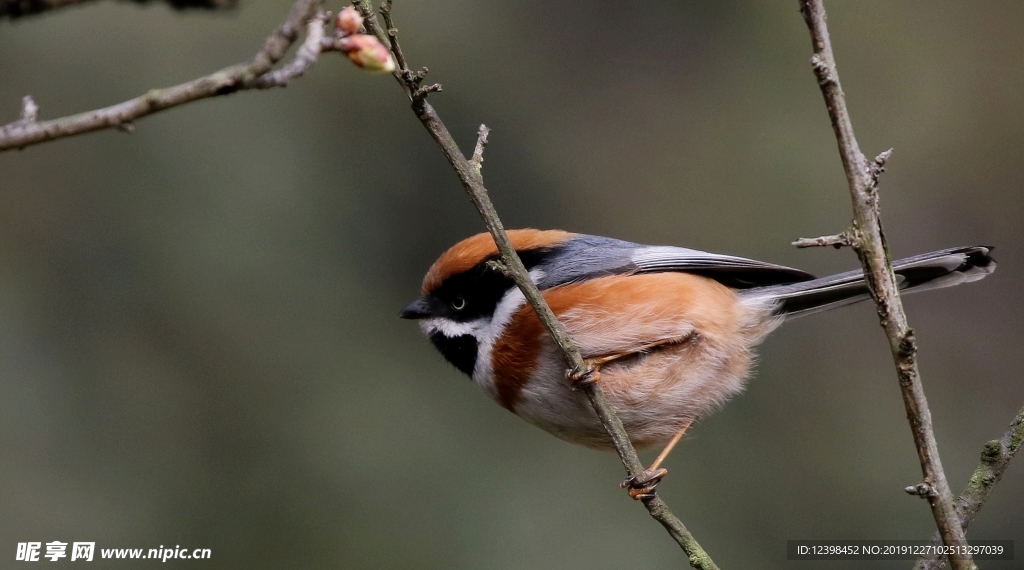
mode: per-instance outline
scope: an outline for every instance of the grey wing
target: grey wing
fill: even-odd
[[[632,259],[639,272],[653,272],[678,271],[702,275],[716,280],[730,287],[741,289],[771,285],[793,283],[807,281],[815,278],[812,274],[796,269],[774,264],[738,257],[711,253],[685,248],[665,246],[645,246],[634,251]]]
[[[540,288],[547,288],[608,275],[676,271],[704,275],[731,287],[740,289],[805,281],[815,278],[811,274],[795,269],[738,257],[709,253],[685,248],[665,246],[648,246],[599,236],[579,235],[546,254],[533,268],[540,271],[534,274]]]

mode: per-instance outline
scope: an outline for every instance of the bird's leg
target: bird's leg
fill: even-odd
[[[684,343],[694,335],[690,334],[681,338],[673,337],[659,340],[628,351],[608,354],[585,359],[587,369],[583,370],[570,369],[566,372],[566,376],[574,390],[580,389],[585,385],[600,381],[600,369],[606,364],[611,362],[643,353],[664,345]]]
[[[658,340],[628,351],[616,353],[585,359],[586,370],[570,369],[565,375],[570,382],[573,390],[578,390],[586,385],[599,381],[601,376],[600,371],[601,367],[608,363],[648,351],[666,345],[684,343],[696,337],[696,332],[680,337],[672,337]],[[621,488],[629,488],[628,492],[631,497],[637,500],[649,499],[654,497],[655,488],[668,471],[659,467],[683,436],[694,420],[690,419],[684,423],[668,443],[650,467],[642,472],[628,478],[620,484]]]
[[[621,488],[628,488],[628,493],[632,499],[640,500],[653,498],[655,488],[668,473],[667,469],[659,467],[680,440],[692,423],[692,419],[685,422],[668,443],[649,468],[642,472],[628,478],[620,484]]]

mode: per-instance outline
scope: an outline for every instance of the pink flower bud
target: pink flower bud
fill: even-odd
[[[359,33],[363,24],[363,18],[359,12],[353,6],[348,6],[339,13],[335,21],[335,28],[342,37],[354,35]]]
[[[389,49],[374,36],[362,34],[357,34],[340,39],[340,46],[350,60],[359,67],[371,71],[392,72],[395,68],[395,63]]]

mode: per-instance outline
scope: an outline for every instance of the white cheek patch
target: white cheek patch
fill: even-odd
[[[490,330],[492,339],[496,339],[513,316],[525,302],[525,297],[520,289],[515,286],[507,291],[496,307],[491,323]],[[536,283],[544,277],[545,273],[539,269],[535,269],[529,272],[532,282]]]
[[[518,288],[513,288],[507,292],[496,307],[493,317],[489,325],[478,338],[478,350],[473,377],[474,381],[492,397],[496,397],[497,393],[491,359],[493,346],[501,335],[503,330],[512,317],[525,301],[525,297]]]
[[[445,336],[451,338],[467,335],[471,335],[479,338],[479,332],[483,329],[487,327],[487,321],[483,318],[467,322],[458,322],[441,317],[422,320],[420,324],[421,328],[425,334],[429,335],[439,332]]]

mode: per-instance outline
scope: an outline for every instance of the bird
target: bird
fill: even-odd
[[[633,499],[649,499],[667,471],[660,466],[692,423],[718,409],[743,389],[752,367],[755,347],[783,322],[871,298],[861,269],[820,278],[799,269],[738,257],[673,246],[650,246],[612,238],[553,230],[519,229],[506,232],[511,243],[544,298],[579,349],[636,448],[664,448],[649,469],[623,482]],[[421,296],[403,309],[398,316],[419,321],[421,330],[449,363],[467,375],[500,405],[530,423],[566,441],[598,449],[612,448],[612,441],[583,392],[574,388],[564,357],[515,283],[492,262],[501,258],[491,234],[481,232],[452,246],[433,263],[422,281]],[[893,262],[897,282],[904,293],[946,287],[979,280],[996,270],[988,245],[948,248]]]

